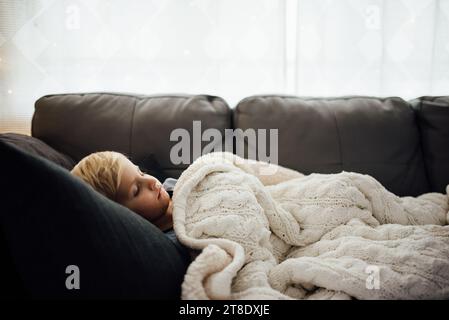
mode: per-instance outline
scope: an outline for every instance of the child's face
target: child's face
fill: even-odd
[[[161,184],[155,177],[142,173],[139,168],[126,158],[122,158],[122,170],[120,183],[117,196],[117,202],[125,206],[143,217],[158,226],[160,221],[166,220],[165,216],[170,203],[170,197]]]

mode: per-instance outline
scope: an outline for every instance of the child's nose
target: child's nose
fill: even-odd
[[[157,189],[159,183],[157,179],[153,177],[147,177],[149,178],[145,178],[147,179],[147,183],[150,189],[153,190]]]

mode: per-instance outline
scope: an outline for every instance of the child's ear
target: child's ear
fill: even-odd
[[[167,175],[161,167],[154,154],[150,154],[137,163],[136,163],[142,171],[157,178],[160,181],[164,181],[164,180],[169,177]]]

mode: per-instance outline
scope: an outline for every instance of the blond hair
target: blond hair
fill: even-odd
[[[121,173],[122,169],[121,160],[126,158],[123,154],[112,151],[105,151],[93,153],[85,157],[72,169],[71,173],[80,178],[87,183],[97,191],[112,200],[116,202],[117,193],[120,183]]]

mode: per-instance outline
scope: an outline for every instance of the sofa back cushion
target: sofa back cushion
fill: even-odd
[[[181,128],[187,130],[190,136],[190,144],[192,144],[193,130],[193,120],[201,121],[201,131],[211,128],[218,129],[224,138],[224,129],[230,128],[232,115],[230,109],[224,100],[218,97],[203,95],[160,95],[150,96],[131,94],[107,93],[83,93],[79,94],[70,94],[48,95],[41,98],[36,102],[32,125],[32,135],[42,140],[72,157],[76,161],[89,154],[98,151],[111,150],[124,153],[136,164],[152,164],[157,163],[167,176],[176,177],[187,167],[188,163],[174,164],[170,158],[170,151],[182,138],[178,138],[170,142],[170,136],[174,129]],[[201,148],[209,142],[203,141]],[[192,152],[194,148],[190,147],[188,152]],[[213,141],[217,143],[224,143],[224,141]],[[194,160],[191,153],[190,161]],[[153,168],[143,168],[149,171]]]
[[[398,195],[417,195],[430,191],[423,161],[418,128],[413,111],[409,104],[399,98],[350,97],[330,98],[304,98],[288,96],[253,96],[243,100],[237,105],[234,115],[234,126],[243,130],[250,128],[261,129],[277,128],[278,132],[279,164],[307,174],[315,172],[320,173],[336,173],[342,171],[352,171],[371,175],[377,179],[392,192]]]
[[[33,298],[100,298],[179,299],[181,291],[181,284],[190,259],[180,252],[172,240],[150,223],[126,208],[104,197],[62,168],[45,159],[28,154],[11,145],[0,141],[0,193],[2,197],[2,207],[0,211],[2,257],[13,261],[2,262],[2,270],[11,265],[15,266],[15,272],[8,268],[10,273],[0,275],[11,278],[8,283],[8,288],[17,288],[16,295],[23,294]],[[79,273],[79,289],[69,289],[66,285],[66,279],[76,271],[69,266],[77,266]],[[76,281],[69,279],[68,283],[73,285]]]
[[[421,134],[422,144],[427,171],[432,191],[446,193],[446,187],[449,183],[449,96],[443,97],[422,97],[414,101],[414,105],[418,117]]]

